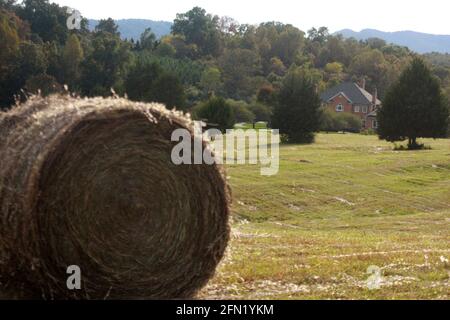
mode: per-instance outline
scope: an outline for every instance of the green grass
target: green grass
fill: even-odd
[[[200,298],[267,299],[450,299],[450,264],[444,260],[450,258],[450,140],[423,140],[432,150],[404,152],[393,151],[393,145],[378,140],[375,136],[331,134],[320,134],[313,145],[283,145],[280,150],[280,173],[272,177],[261,177],[259,166],[228,166],[228,173],[233,192],[233,237],[226,258],[221,265],[216,276],[200,294]],[[380,290],[369,290],[366,284],[367,268],[372,265],[382,268],[384,277]]]

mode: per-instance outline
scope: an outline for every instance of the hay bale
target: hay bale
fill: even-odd
[[[204,165],[172,165],[171,151],[175,143],[170,141],[173,129],[182,128],[192,130],[192,122],[180,113],[166,110],[162,105],[134,103],[124,99],[76,99],[68,97],[53,96],[47,99],[33,97],[26,103],[0,116],[0,283],[5,289],[2,294],[14,298],[73,299],[132,299],[191,298],[209,281],[222,257],[229,238],[229,192],[221,167]],[[82,272],[82,289],[74,292],[67,289],[67,268],[71,265],[78,265]]]

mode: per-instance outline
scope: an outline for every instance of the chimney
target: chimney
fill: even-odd
[[[377,88],[376,87],[373,95],[373,100],[372,102],[375,109],[377,107],[378,93]]]
[[[365,77],[363,77],[360,84],[361,84],[361,88],[365,90],[366,88],[366,81]]]

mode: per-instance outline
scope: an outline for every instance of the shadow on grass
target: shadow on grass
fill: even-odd
[[[395,144],[394,151],[415,151],[428,150],[432,150],[431,146],[427,146],[424,144],[418,144],[403,146],[405,145],[399,145]]]

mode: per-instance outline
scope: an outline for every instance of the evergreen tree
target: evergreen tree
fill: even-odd
[[[159,102],[165,104],[167,108],[176,108],[180,110],[183,110],[185,106],[185,98],[184,89],[179,79],[174,75],[167,73],[156,63],[138,62],[131,70],[126,79],[125,84],[126,91],[129,98],[136,101],[155,102]]]
[[[386,96],[383,106],[378,112],[379,128],[378,130],[380,138],[393,142],[408,139],[408,149],[416,149],[421,147],[417,142],[417,138],[438,138],[446,136],[449,114],[448,104],[441,90],[438,79],[432,75],[430,70],[421,58],[415,58],[409,67],[405,70],[396,84],[391,87]]]
[[[287,135],[289,142],[296,143],[310,143],[314,141],[314,133],[319,130],[320,120],[320,109],[321,103],[313,80],[309,77],[301,69],[294,69],[288,73],[283,82],[278,96],[278,100],[274,110],[272,121],[272,128],[279,129],[281,134]]]
[[[156,80],[153,85],[153,90],[155,98],[155,101],[165,104],[167,108],[175,108],[179,110],[184,110],[186,102],[185,99],[184,89],[179,79],[175,76],[171,74],[166,73],[162,73]]]

